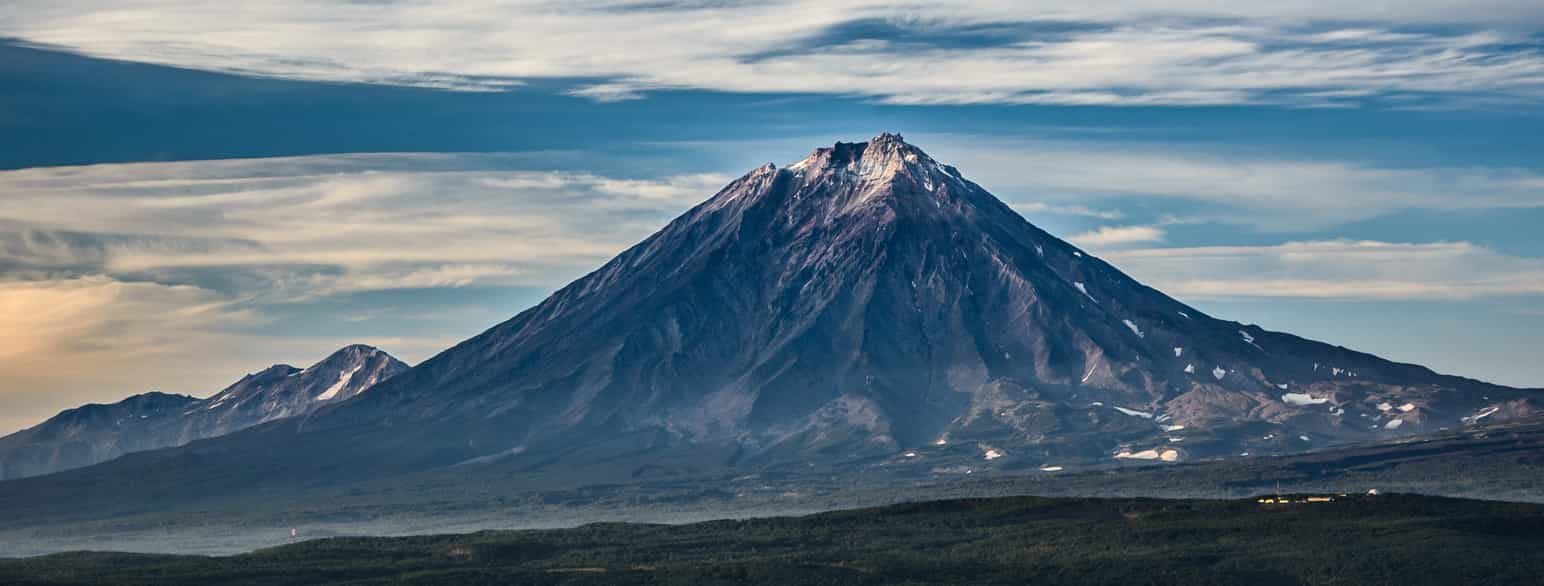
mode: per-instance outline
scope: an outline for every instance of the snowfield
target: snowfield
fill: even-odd
[[[1116,406],[1112,408],[1126,415],[1150,419],[1154,417],[1152,413],[1150,413]]]
[[[1286,393],[1281,396],[1281,400],[1288,404],[1299,406],[1320,405],[1328,402],[1330,398],[1322,397],[1315,397],[1310,394],[1304,393]]]
[[[1495,406],[1491,406],[1472,416],[1463,418],[1460,420],[1469,423],[1473,423],[1490,416],[1498,412],[1500,408]]]
[[[1088,297],[1090,301],[1097,303],[1097,299],[1096,299],[1088,292],[1084,283],[1080,282],[1075,282],[1074,286],[1087,297]]]
[[[1127,450],[1123,450],[1113,456],[1118,459],[1157,460],[1167,462],[1173,462],[1178,461],[1180,454],[1177,450],[1153,448],[1134,452]]]
[[[1132,321],[1126,318],[1123,322],[1132,332],[1140,338],[1145,338],[1145,335],[1139,327]]]
[[[332,399],[343,389],[344,389],[354,376],[363,366],[363,364],[354,366],[352,370],[347,371],[341,374],[339,379],[336,383],[320,394],[315,397],[315,401],[326,401]]]

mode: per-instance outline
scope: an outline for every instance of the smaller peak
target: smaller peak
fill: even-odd
[[[355,360],[362,358],[384,357],[391,360],[396,360],[390,354],[376,347],[364,344],[352,344],[343,347],[324,358],[318,364],[338,361],[343,360]]]
[[[297,367],[287,364],[275,364],[255,374],[255,376],[259,376],[277,373],[280,374],[286,374],[302,370]]]
[[[351,363],[372,357],[382,353],[379,349],[365,344],[352,344],[343,347],[329,354],[315,364],[311,368],[320,367],[326,365],[334,365],[342,363]]]
[[[362,344],[351,344],[334,352],[315,364],[311,368],[344,364],[350,364],[381,361],[405,369],[407,365],[385,351],[373,346]]]
[[[356,343],[348,345],[334,352],[333,355],[353,353],[358,354],[372,354],[382,352],[377,348],[369,345]]]
[[[883,132],[872,139],[868,142],[874,144],[893,143],[906,144],[903,137],[899,133]]]

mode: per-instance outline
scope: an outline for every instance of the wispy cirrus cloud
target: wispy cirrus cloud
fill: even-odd
[[[42,168],[0,172],[0,330],[27,333],[0,339],[0,408],[16,421],[0,417],[1,432],[88,400],[110,400],[152,388],[200,394],[211,392],[251,370],[273,362],[307,363],[346,343],[374,343],[409,360],[419,360],[519,310],[524,306],[454,299],[435,305],[412,291],[551,289],[592,268],[728,182],[718,175],[684,175],[653,179],[619,178],[583,173],[511,170],[506,155],[417,155],[355,155]],[[401,302],[372,302],[384,295]]]
[[[0,34],[107,57],[232,72],[304,79],[410,85],[479,91],[507,89],[524,80],[542,78],[585,80],[568,91],[601,101],[636,99],[661,89],[852,95],[901,104],[1007,103],[1113,105],[1280,104],[1301,107],[1349,107],[1397,96],[1402,107],[1478,99],[1529,104],[1544,99],[1544,51],[1533,34],[1544,20],[1535,2],[1495,0],[1482,9],[1459,10],[1444,2],[1401,3],[1398,10],[1323,2],[1180,2],[1051,3],[922,1],[833,3],[795,0],[764,2],[461,2],[453,9],[427,2],[321,3],[292,0],[251,5],[165,0],[132,2],[14,2],[0,8]]]
[[[1071,236],[1069,240],[1082,246],[1097,247],[1108,247],[1126,245],[1137,243],[1152,243],[1164,241],[1165,231],[1161,228],[1154,226],[1105,226],[1095,230]]]
[[[1112,208],[1117,201],[1137,199],[1169,209],[1185,208],[1184,217],[1168,223],[1212,222],[1239,225],[1272,232],[1321,230],[1390,214],[1414,210],[1441,211],[1544,208],[1544,176],[1533,169],[1513,167],[1394,167],[1343,158],[1308,158],[1301,155],[1272,155],[1205,147],[1150,144],[1141,142],[1048,141],[1025,139],[941,135],[921,137],[933,155],[956,162],[968,176],[1014,202],[1019,196],[1036,200],[1020,210],[1028,215],[1053,210]]]
[[[729,177],[717,175],[686,175],[655,179],[622,179],[582,173],[506,170],[499,155],[423,155],[355,155],[30,169],[0,173],[0,214],[9,230],[0,230],[0,261],[18,269],[87,272],[157,278],[202,267],[245,267],[271,281],[261,294],[275,300],[359,290],[445,286],[517,280],[524,284],[555,286],[579,267],[592,266],[657,228],[665,220],[717,190]]]
[[[1354,300],[1467,300],[1491,297],[1544,297],[1544,259],[1511,256],[1468,242],[1401,243],[1373,241],[1331,240],[1286,243],[1266,246],[1221,246],[1101,250],[1106,259],[1167,293],[1183,298],[1300,298]]]
[[[1055,205],[1036,201],[1034,202],[1013,202],[1009,206],[1023,214],[1055,214],[1087,217],[1108,220],[1118,220],[1124,216],[1119,210],[1109,209],[1097,209],[1082,205],[1074,204]]]

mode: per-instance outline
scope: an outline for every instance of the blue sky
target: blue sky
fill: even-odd
[[[817,146],[895,131],[996,193],[1035,223],[1100,255],[1144,281],[1216,314],[1503,384],[1544,386],[1544,148],[1544,9],[1535,2],[1452,3],[1208,2],[1019,3],[611,2],[274,2],[255,7],[143,0],[127,2],[12,2],[0,7],[0,326],[9,333],[0,344],[0,432],[27,426],[62,408],[153,389],[204,395],[273,362],[307,365],[346,343],[366,341],[415,362],[520,311],[760,163],[797,161]]]

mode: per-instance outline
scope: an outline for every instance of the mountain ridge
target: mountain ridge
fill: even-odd
[[[279,363],[244,377],[207,398],[153,391],[134,395],[110,404],[88,404],[65,410],[37,425],[0,438],[0,480],[46,474],[99,463],[129,453],[183,445],[191,441],[223,435],[272,420],[304,414],[326,403],[348,400],[378,382],[407,369],[407,365],[375,347],[358,344],[343,347],[307,369]]]

